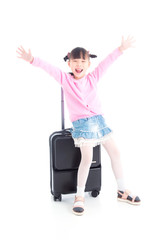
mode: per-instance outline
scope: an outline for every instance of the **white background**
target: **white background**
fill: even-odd
[[[86,237],[108,239],[141,239],[146,237],[159,240],[158,219],[160,209],[159,204],[159,162],[160,158],[159,147],[160,123],[159,106],[160,99],[159,90],[159,81],[160,77],[159,68],[160,41],[159,26],[160,19],[159,14],[159,0],[137,0],[114,0],[110,1],[104,0],[95,1],[91,0],[83,0],[79,1],[73,0],[42,0],[19,0],[5,1],[0,4],[0,27],[1,31],[0,44],[0,178],[0,198],[1,240],[12,239],[48,239],[59,238],[82,239]],[[142,199],[142,205],[138,207],[116,203],[116,185],[107,154],[102,149],[102,191],[98,198],[94,199],[86,195],[86,214],[80,218],[73,215],[71,211],[74,195],[63,196],[63,202],[54,202],[50,193],[49,178],[49,134],[61,128],[60,119],[60,87],[55,80],[41,70],[34,67],[16,57],[16,48],[21,45],[26,49],[31,48],[33,55],[40,57],[57,66],[65,71],[69,71],[67,64],[62,60],[64,56],[75,47],[81,46],[98,55],[98,59],[93,59],[90,71],[108,54],[120,45],[122,34],[126,37],[130,34],[136,39],[136,47],[127,51],[112,65],[99,85],[99,92],[108,125],[113,129],[115,139],[121,152],[127,187]],[[66,128],[71,126],[66,109]]]

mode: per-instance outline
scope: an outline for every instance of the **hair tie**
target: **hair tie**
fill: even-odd
[[[68,52],[67,57],[68,55],[68,60],[70,57],[70,52]]]

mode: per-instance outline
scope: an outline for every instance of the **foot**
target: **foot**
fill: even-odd
[[[137,196],[132,196],[130,192],[127,190],[125,192],[121,191],[117,191],[117,200],[120,201],[121,201],[132,204],[133,205],[140,205],[141,201],[139,197]]]
[[[76,215],[80,215],[78,216],[83,215],[84,211],[84,198],[79,196],[74,198],[76,199],[75,200],[73,208],[73,213]]]

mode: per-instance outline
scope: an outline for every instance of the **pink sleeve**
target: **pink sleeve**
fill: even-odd
[[[103,60],[95,69],[92,73],[92,74],[97,81],[99,81],[99,79],[103,76],[110,65],[121,55],[122,55],[122,53],[119,49],[118,47],[117,49],[116,49]]]
[[[44,61],[39,58],[34,58],[33,62],[31,64],[34,66],[39,67],[41,68],[53,77],[54,77],[54,79],[62,85],[63,84],[63,80],[64,80],[67,74],[63,72],[58,68]]]

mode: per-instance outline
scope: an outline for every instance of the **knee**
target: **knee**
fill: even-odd
[[[119,158],[120,158],[120,152],[116,145],[115,146],[114,142],[108,142],[104,144],[103,145],[103,146],[108,153],[110,157]]]
[[[82,152],[82,148],[81,151],[81,164],[85,165],[86,166],[90,166],[92,162],[93,156],[93,148],[85,148],[87,149],[84,148]]]
[[[118,148],[114,148],[116,149],[113,149],[113,153],[116,158],[120,158],[120,152]]]
[[[92,158],[90,157],[83,157],[82,156],[81,161],[83,164],[84,165],[87,167],[91,167],[90,166],[92,162]]]

